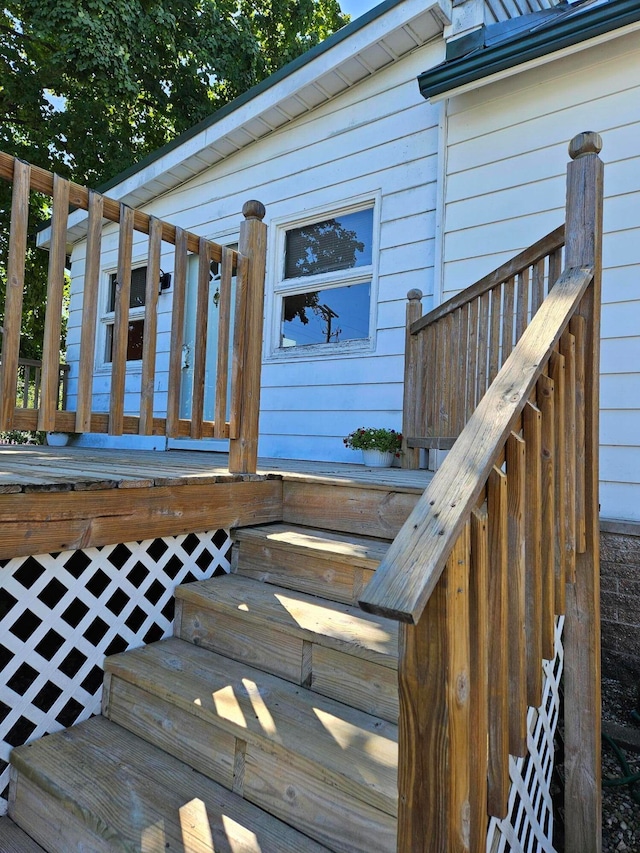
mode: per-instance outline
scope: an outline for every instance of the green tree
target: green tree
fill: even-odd
[[[96,186],[136,162],[204,118],[348,22],[336,0],[8,0],[0,13],[0,149],[90,186]],[[37,354],[44,291],[46,255],[33,251],[27,261],[29,295],[26,302],[25,355]],[[9,188],[3,184],[0,194],[0,305],[3,299],[9,208]],[[47,204],[37,199],[32,206],[31,232],[48,216]]]

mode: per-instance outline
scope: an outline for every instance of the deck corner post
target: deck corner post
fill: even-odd
[[[411,289],[407,294],[404,378],[403,401],[403,417],[402,430],[403,436],[401,464],[404,469],[419,469],[420,453],[420,448],[408,448],[407,443],[407,436],[413,437],[418,435],[420,416],[424,406],[424,402],[421,397],[422,384],[421,380],[422,366],[420,358],[420,336],[411,333],[411,325],[422,316],[422,308],[421,301],[423,294],[419,289]]]
[[[571,158],[567,173],[566,248],[565,267],[593,267],[593,279],[582,300],[578,312],[585,320],[585,501],[586,551],[577,555],[575,582],[566,585],[566,616],[564,632],[565,665],[564,672],[565,708],[565,822],[567,853],[600,853],[602,846],[601,789],[601,698],[600,675],[600,621],[598,461],[599,443],[599,371],[603,183],[603,165],[598,155],[603,142],[597,133],[585,132],[575,136],[568,147]]]
[[[241,337],[242,351],[237,353],[239,368],[235,378],[241,385],[238,401],[239,410],[236,414],[238,425],[237,435],[230,440],[229,471],[236,473],[256,473],[257,463],[263,334],[264,291],[267,237],[267,227],[263,220],[266,210],[260,201],[251,200],[244,204],[242,211],[245,218],[241,225],[238,251],[247,261],[246,289],[238,297],[236,328],[238,323],[244,320],[245,330]]]

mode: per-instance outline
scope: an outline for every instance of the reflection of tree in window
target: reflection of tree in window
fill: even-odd
[[[323,222],[312,224],[287,232],[287,245],[285,278],[322,274],[355,267],[365,250],[365,242],[358,239],[357,231],[346,228],[338,219],[330,219]]]

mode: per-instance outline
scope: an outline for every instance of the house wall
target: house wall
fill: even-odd
[[[373,351],[358,354],[271,359],[267,351],[263,367],[260,454],[281,457],[354,461],[353,452],[343,448],[342,437],[360,425],[401,427],[405,298],[408,290],[418,286],[425,295],[425,311],[432,307],[436,193],[440,107],[427,104],[419,94],[416,74],[441,60],[444,47],[440,40],[418,50],[278,132],[249,146],[149,205],[146,211],[203,235],[226,242],[236,240],[243,202],[254,197],[266,204],[266,224],[299,218],[309,211],[329,211],[353,199],[375,198],[380,218],[373,237],[379,244],[377,275],[371,287],[377,292]],[[171,294],[161,295],[156,413],[161,415],[166,397]],[[77,361],[80,317],[79,278],[83,273],[83,246],[78,246],[73,259],[74,287],[68,333],[68,360]],[[272,288],[281,259],[277,256],[276,229],[271,226],[268,247],[266,329],[272,322]],[[94,384],[94,408],[108,409],[108,375],[96,373]],[[116,229],[110,226],[104,236],[104,269],[116,264]],[[140,377],[135,370],[128,371],[126,409],[136,411]],[[162,260],[164,271],[173,269],[169,255]],[[73,403],[75,364],[70,385],[70,407]]]
[[[447,105],[448,140],[442,251],[444,260],[441,281],[443,299],[471,283],[562,222],[563,216],[568,139],[583,130],[596,130],[603,136],[605,172],[604,251],[601,370],[601,515],[605,518],[640,520],[640,232],[640,42],[632,34],[451,99]]]

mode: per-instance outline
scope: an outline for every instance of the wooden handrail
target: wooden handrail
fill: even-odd
[[[593,267],[566,270],[559,279],[479,405],[397,536],[366,589],[360,602],[362,609],[405,622],[417,623],[439,579],[452,547],[476,505],[490,473],[500,456],[507,438],[525,407],[545,364],[561,337],[593,276]]]
[[[598,591],[598,372],[602,207],[601,140],[590,132],[572,140],[567,178],[566,267],[556,281],[554,259],[548,274],[553,284],[541,305],[502,291],[495,301],[514,320],[503,363],[499,370],[500,314],[495,311],[488,330],[495,346],[483,367],[498,374],[466,420],[454,445],[399,533],[359,601],[363,609],[399,620],[399,802],[397,851],[483,851],[489,817],[505,818],[509,800],[509,756],[525,756],[528,748],[528,708],[542,705],[542,660],[555,658],[556,616],[564,614],[565,746],[567,852],[600,853]],[[441,343],[472,341],[470,317],[457,302],[453,312],[436,320],[446,324],[435,351],[439,359],[446,350]],[[405,399],[405,419],[419,423],[420,408]],[[411,336],[418,294],[411,295],[407,329]],[[496,278],[490,278],[479,298],[492,297]],[[419,371],[412,387],[426,387]],[[541,250],[522,254],[525,264]],[[531,295],[525,273],[522,294]],[[519,264],[503,267],[511,274]]]
[[[230,249],[0,152],[0,178],[13,182],[2,362],[0,366],[0,430],[10,428],[127,434],[230,438],[230,470],[249,473],[256,469],[266,237],[263,206],[255,200],[244,205],[239,250]],[[47,194],[54,200],[49,230],[50,245],[40,390],[35,412],[16,405],[26,252],[28,245],[28,210],[31,191]],[[82,298],[82,316],[75,412],[67,411],[66,382],[61,396],[58,364],[61,345],[61,320],[70,206],[87,210],[87,243]],[[113,288],[109,404],[108,414],[93,410],[93,368],[98,322],[103,220],[118,223],[118,265]],[[148,235],[143,341],[140,362],[139,415],[125,410],[130,338],[129,313],[135,232]],[[167,393],[167,418],[154,417],[160,269],[163,242],[174,246],[174,281]],[[194,364],[190,419],[180,419],[184,325],[188,252],[199,255]],[[219,340],[226,350],[218,353],[218,369],[225,373],[216,380],[215,420],[205,420],[204,410],[210,271],[212,261],[221,264]],[[228,349],[233,347],[234,358],[230,414],[227,421],[227,379]],[[231,281],[237,275],[236,325],[231,333]]]

